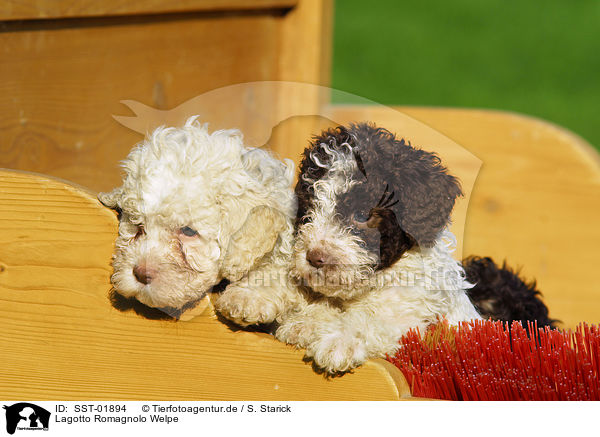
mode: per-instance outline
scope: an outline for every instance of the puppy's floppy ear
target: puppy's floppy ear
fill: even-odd
[[[462,196],[462,192],[459,181],[453,176],[449,174],[436,154],[410,147],[396,170],[399,178],[403,180],[401,187],[401,200],[398,207],[402,209],[399,213],[402,228],[414,238],[419,245],[426,247],[433,246],[439,234],[450,222],[450,216],[457,197]]]
[[[402,230],[418,244],[424,247],[430,247],[434,245],[440,233],[450,222],[450,217],[456,198],[462,195],[460,184],[456,178],[449,174],[437,155],[414,147],[403,139],[398,140],[392,133],[387,130],[368,123],[352,124],[349,129],[355,145],[355,156],[360,156],[361,165],[357,162],[359,169],[366,177],[368,184],[379,197],[383,193],[378,205],[393,211]]]
[[[105,206],[111,209],[119,211],[119,201],[122,196],[123,191],[122,187],[118,187],[107,193],[99,193],[97,197],[100,202]]]
[[[284,213],[265,205],[254,208],[240,229],[233,234],[229,242],[228,247],[221,266],[221,272],[222,276],[232,281],[238,280],[251,270],[260,259],[272,250],[280,234],[286,228],[286,219]]]

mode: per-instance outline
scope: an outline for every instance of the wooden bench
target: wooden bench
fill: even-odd
[[[12,68],[0,70],[0,81],[4,86],[0,106],[3,134],[0,139],[0,172],[0,312],[0,367],[0,397],[33,399],[266,400],[385,400],[410,398],[408,387],[399,370],[383,360],[375,360],[340,378],[327,379],[302,360],[303,353],[262,334],[232,329],[218,320],[208,300],[178,322],[150,315],[143,316],[110,299],[110,259],[117,226],[115,215],[97,203],[94,192],[111,188],[121,181],[117,163],[142,136],[110,117],[124,112],[119,100],[134,100],[159,109],[171,109],[204,92],[243,81],[288,80],[327,85],[331,4],[314,0],[211,1],[147,2],[144,10],[115,0],[80,7],[65,1],[47,3],[33,0],[14,3],[0,10],[0,42]],[[297,92],[269,96],[262,104],[275,112],[287,115],[292,101],[305,114],[321,114],[288,119],[276,127],[268,143],[282,156],[296,160],[310,135],[327,123],[371,120],[439,154],[462,182],[467,195],[455,208],[453,230],[462,242],[456,255],[482,254],[523,266],[524,275],[537,278],[552,314],[571,328],[581,321],[600,323],[600,291],[595,278],[596,250],[600,237],[600,175],[598,155],[578,137],[550,123],[506,112],[433,108],[396,108],[328,105],[326,92],[303,92],[300,86]],[[249,112],[237,127],[250,131],[257,113]]]

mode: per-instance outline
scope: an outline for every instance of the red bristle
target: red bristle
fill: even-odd
[[[600,400],[600,327],[583,324],[574,331],[555,331],[530,323],[526,329],[517,321],[510,328],[501,322],[475,321],[461,324],[454,332],[445,323],[436,327],[440,340],[433,342],[435,331],[430,329],[422,336],[416,331],[409,332],[401,341],[401,346],[397,354],[388,359],[402,370],[410,384],[414,396],[461,400]]]

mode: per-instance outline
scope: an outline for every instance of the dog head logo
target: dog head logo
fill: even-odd
[[[51,413],[45,409],[32,403],[17,403],[10,406],[3,406],[6,414],[6,429],[9,434],[14,434],[16,430],[48,430]]]
[[[273,142],[274,151],[283,155],[299,148],[289,145],[299,140],[304,147],[308,136],[271,137],[275,127],[291,118],[318,116],[340,127],[350,122],[345,115],[306,103],[320,101],[320,96],[331,95],[333,100],[357,99],[339,91],[313,85],[290,82],[250,82],[212,90],[167,111],[152,108],[135,101],[122,101],[136,116],[113,116],[119,123],[142,134],[152,131],[143,145],[134,149],[125,165],[127,176],[122,187],[99,195],[100,202],[120,213],[119,238],[113,264],[113,284],[120,295],[172,314],[179,314],[190,303],[196,302],[223,278],[235,282],[260,264],[263,251],[256,257],[249,247],[272,249],[271,239],[258,237],[279,231],[272,223],[284,220],[286,230],[291,209],[293,170],[277,171],[278,165],[264,171],[253,169],[253,163],[265,162],[260,146]],[[361,103],[376,107],[382,124],[391,125],[416,144],[427,144],[446,157],[449,167],[465,166],[475,170],[470,174],[460,174],[466,200],[453,207],[462,190],[457,180],[448,174],[435,154],[421,151],[386,131],[366,126],[327,132],[306,150],[315,157],[314,166],[302,170],[296,192],[300,205],[299,218],[306,216],[314,196],[309,180],[322,188],[321,216],[312,218],[312,229],[316,229],[317,219],[324,219],[319,232],[333,236],[320,248],[316,244],[325,238],[298,229],[298,235],[306,235],[307,247],[296,246],[296,257],[305,271],[293,276],[305,283],[311,276],[320,281],[324,275],[347,288],[349,277],[370,281],[376,271],[389,267],[414,246],[430,249],[449,222],[450,212],[454,209],[454,228],[462,228],[469,195],[481,162],[457,144],[425,125],[393,109],[362,99]],[[252,204],[237,193],[260,193],[261,178],[281,173],[286,176],[277,178],[284,186],[278,188],[285,205],[281,201]],[[227,154],[233,140],[219,141],[233,126],[240,131],[231,138],[244,138],[244,146],[257,147],[252,153]],[[349,241],[342,244],[330,226],[339,217],[339,233]],[[272,238],[288,251],[292,236],[291,232],[286,238]],[[208,145],[196,154],[189,146],[196,143]],[[275,191],[271,182],[261,189],[266,193]],[[236,241],[254,243],[237,249]],[[183,128],[164,128],[159,126],[179,126],[187,119]],[[207,122],[212,132],[200,126]],[[266,214],[276,210],[283,214]],[[227,200],[235,194],[239,199]]]

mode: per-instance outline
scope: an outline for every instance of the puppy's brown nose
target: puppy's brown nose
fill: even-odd
[[[316,248],[317,249],[312,249],[307,252],[306,257],[307,260],[310,265],[316,268],[320,268],[324,265],[330,263],[330,258],[323,250]]]
[[[156,269],[149,268],[147,265],[143,264],[142,265],[138,265],[133,268],[134,275],[139,282],[146,285],[152,282],[152,280],[156,277],[157,273]]]

